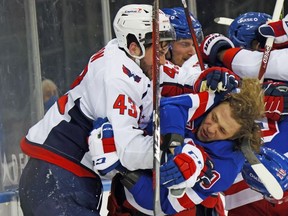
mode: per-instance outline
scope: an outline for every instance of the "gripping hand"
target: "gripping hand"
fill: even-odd
[[[204,185],[209,186],[211,183],[213,176],[213,171],[214,165],[212,161],[208,156],[205,161],[205,163],[204,167],[201,171],[200,176],[199,174],[198,181],[202,182],[200,181],[202,181]]]
[[[217,66],[222,65],[219,61],[217,56],[220,51],[231,48],[234,48],[234,46],[231,40],[223,35],[222,34],[214,33],[213,34],[209,34],[209,35],[205,37],[204,41],[201,43],[200,50],[202,54],[203,60],[207,63],[212,66]]]
[[[264,91],[264,95],[265,113],[266,117],[275,121],[279,121],[283,119],[288,113],[288,86],[286,83],[278,82],[268,82],[263,84]]]
[[[174,152],[175,156],[170,158],[167,162],[160,167],[160,184],[161,184],[169,188],[178,189],[180,188],[193,187],[197,180],[197,179],[205,165],[203,164],[207,157],[206,152],[205,154],[199,149],[195,146],[191,144],[185,144],[176,148]]]
[[[283,19],[275,22],[271,22],[266,24],[261,25],[258,29],[259,32],[262,36],[267,37],[274,37],[275,39],[274,44],[275,44],[277,48],[284,48],[288,46],[288,15],[286,15]]]
[[[120,167],[122,167],[117,154],[114,140],[114,136],[112,126],[109,122],[107,118],[99,118],[93,122],[93,128],[88,139],[89,150],[92,158],[93,164],[93,170],[101,175],[105,175],[109,172]]]
[[[223,67],[212,67],[205,70],[201,73],[199,77],[196,81],[193,88],[194,88],[195,92],[200,92],[208,90],[210,90],[214,92],[216,91],[221,93],[222,92],[228,93],[238,87],[240,80],[240,79],[235,73],[228,69]]]

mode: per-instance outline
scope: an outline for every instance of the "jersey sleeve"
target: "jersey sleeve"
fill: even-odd
[[[205,92],[201,92],[196,94],[190,93],[192,94],[186,94],[178,96],[166,98],[161,98],[160,109],[161,123],[160,121],[161,127],[161,134],[169,134],[169,133],[182,135],[184,138],[185,129],[188,122],[192,122],[201,116],[205,114],[205,112],[215,104],[215,93]]]
[[[165,186],[161,186],[160,190],[161,204],[162,211],[166,214],[171,215],[194,207],[194,206],[203,202],[207,205],[206,199],[212,195],[217,195],[217,193],[226,190],[234,181],[242,166],[244,162],[244,158],[240,154],[242,153],[236,152],[234,153],[227,150],[232,148],[232,144],[226,141],[222,143],[218,143],[218,145],[226,146],[226,151],[221,153],[226,153],[230,152],[231,153],[222,157],[224,158],[218,159],[216,155],[212,157],[215,168],[213,171],[213,177],[211,183],[207,185],[203,183],[205,182],[199,181],[191,188],[189,187],[185,188],[185,192],[183,196],[179,197],[176,197],[170,194],[169,190]],[[137,183],[138,185],[131,190],[126,192],[126,196],[128,199],[129,203],[138,209],[147,214],[149,211],[152,215],[153,205],[152,199],[153,195],[153,184],[152,177],[146,176],[145,180],[141,179],[142,181]],[[216,152],[220,152],[216,148]],[[214,145],[217,145],[215,142]]]
[[[160,71],[161,76],[160,81],[161,79],[161,95],[166,97],[171,96],[182,95],[180,94],[194,93],[193,88],[193,86],[196,80],[201,72],[201,70],[198,65],[186,64],[185,64],[181,67],[175,65],[168,61],[167,60],[165,65],[160,67],[161,73]]]
[[[232,48],[228,50],[224,53],[223,61],[224,65],[231,70],[241,77],[257,77],[260,69],[261,61],[262,63],[263,52],[255,51],[248,50],[239,48]],[[283,80],[288,80],[288,75],[287,71],[288,69],[288,65],[284,64],[288,56],[288,49],[281,49],[279,50],[273,50],[271,51],[266,71],[264,75],[264,79]]]

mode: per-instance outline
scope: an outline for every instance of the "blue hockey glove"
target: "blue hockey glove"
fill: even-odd
[[[211,66],[222,66],[223,64],[219,61],[217,56],[220,51],[231,48],[234,48],[234,45],[230,39],[221,34],[215,33],[214,33],[206,36],[202,43],[201,42],[200,50],[202,54],[203,60]]]
[[[101,175],[105,175],[111,171],[115,169],[119,170],[123,169],[118,156],[116,150],[112,125],[109,123],[107,118],[97,118],[93,123],[94,128],[91,132],[88,138],[89,150],[92,158],[93,164],[93,170]]]
[[[193,87],[195,92],[200,92],[210,90],[214,92],[217,91],[217,92],[226,94],[231,92],[233,90],[239,86],[240,78],[240,77],[230,70],[224,67],[210,67],[212,68],[205,69],[200,75],[196,81]]]
[[[103,118],[99,118],[101,117],[97,118],[94,122],[93,120],[93,129],[97,129],[101,127],[104,123],[108,123],[108,118],[107,117]],[[113,131],[112,132],[113,134]]]
[[[194,145],[188,144],[183,144],[185,145],[175,148],[175,153],[174,151],[175,156],[160,167],[160,184],[161,184],[169,188],[178,189],[180,188],[193,187],[197,180],[202,170],[205,166],[205,162],[207,158],[207,154],[198,148]]]
[[[287,116],[288,112],[288,86],[286,83],[282,82],[266,82],[263,84],[264,94],[265,114],[267,118],[271,119],[275,121],[280,121]]]
[[[213,171],[214,165],[212,161],[208,156],[205,161],[205,165],[203,169],[202,169],[197,181],[203,182],[204,185],[208,187],[211,183],[213,176]]]

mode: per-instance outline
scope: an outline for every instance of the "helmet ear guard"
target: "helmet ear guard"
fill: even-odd
[[[285,192],[288,188],[288,158],[272,149],[265,147],[261,147],[260,153],[256,155],[257,157],[261,162],[269,171],[276,179],[279,183]],[[271,199],[271,195],[267,190],[254,171],[251,166],[248,162],[245,162],[245,163],[242,169],[242,174],[243,178],[250,188],[262,194],[266,197],[270,197]]]
[[[118,42],[119,47],[124,49],[129,55],[137,59],[142,59],[145,55],[145,45],[152,43],[152,6],[144,4],[131,4],[122,7],[117,13],[114,19],[113,25],[115,34]],[[160,42],[165,41],[171,41],[176,39],[174,28],[170,24],[169,20],[161,10],[159,10],[159,32]],[[129,34],[134,35],[139,45],[142,52],[141,56],[135,56],[130,53],[128,46],[127,37]]]
[[[228,32],[228,36],[233,43],[234,43],[235,47],[241,47],[251,49],[251,45],[253,40],[255,40],[259,39],[258,31],[258,27],[263,24],[265,24],[268,20],[273,18],[269,15],[264,13],[256,12],[250,12],[242,14],[241,15],[234,19],[234,20],[229,27]]]

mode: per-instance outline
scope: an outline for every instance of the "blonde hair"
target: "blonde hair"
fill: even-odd
[[[46,79],[42,81],[42,85],[43,97],[43,101],[46,102],[50,97],[55,95],[56,96],[58,97],[58,90],[56,85],[53,81],[49,79]]]
[[[250,141],[251,147],[255,152],[259,152],[261,144],[261,137],[260,128],[255,121],[261,119],[264,115],[264,110],[263,91],[259,80],[255,78],[244,78],[242,81],[240,91],[239,93],[232,93],[223,101],[229,103],[232,111],[232,116],[241,126],[240,130],[233,136],[237,143],[236,147],[239,148],[244,137],[247,137]]]

